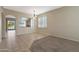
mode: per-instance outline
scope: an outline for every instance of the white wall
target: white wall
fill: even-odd
[[[0,15],[0,42],[2,38],[1,32],[2,32],[1,28],[2,26],[1,22],[2,24],[1,19],[1,12]]]
[[[2,39],[2,19],[1,15],[2,11],[0,6],[0,43]]]
[[[65,7],[52,11],[42,14],[40,15],[47,15],[48,19],[48,24],[47,33],[51,34],[51,35],[63,38],[72,40],[77,41],[79,41],[79,7],[77,6],[71,6],[69,7]],[[39,30],[41,30],[40,28]],[[45,28],[45,30],[46,30],[46,29]]]

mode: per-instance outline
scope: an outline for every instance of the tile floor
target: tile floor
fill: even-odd
[[[16,31],[8,31],[7,38],[8,39],[3,39],[1,43],[0,44],[0,52],[30,52],[29,47],[30,49],[31,45],[35,40],[48,36],[47,34],[33,33],[26,34],[18,35],[16,37],[15,32]]]

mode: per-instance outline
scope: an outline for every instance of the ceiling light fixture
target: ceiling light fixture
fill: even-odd
[[[35,10],[34,8],[33,13],[32,19],[36,19],[37,15],[36,14],[36,8]]]

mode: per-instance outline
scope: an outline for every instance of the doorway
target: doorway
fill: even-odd
[[[9,17],[7,18],[6,19],[6,27],[7,39],[8,49],[10,50],[14,49],[15,45],[16,35],[16,18],[13,18]]]
[[[6,18],[6,27],[7,31],[10,30],[16,30],[16,22],[14,18]]]
[[[16,18],[6,18],[6,31],[8,39],[13,39],[11,38],[16,36]]]

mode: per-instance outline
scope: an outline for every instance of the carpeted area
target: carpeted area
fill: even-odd
[[[47,37],[37,40],[34,42],[33,43],[30,49],[32,52],[79,52],[79,42],[77,42],[70,40],[65,39],[52,36],[47,36]]]

